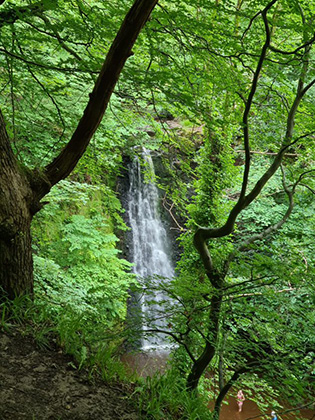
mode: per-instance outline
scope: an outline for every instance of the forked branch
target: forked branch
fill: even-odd
[[[300,140],[311,133],[306,134],[293,139],[293,133],[296,114],[302,99],[311,87],[315,84],[315,79],[305,86],[304,83],[309,64],[308,60],[311,44],[303,47],[305,48],[303,65],[301,71],[294,100],[288,114],[284,139],[278,152],[275,156],[272,163],[247,195],[246,195],[250,166],[250,152],[248,122],[248,117],[258,84],[259,77],[264,61],[266,57],[266,53],[270,45],[270,32],[267,17],[267,12],[276,1],[271,1],[261,13],[265,26],[266,39],[262,49],[258,64],[253,78],[251,90],[249,94],[243,116],[244,147],[245,151],[245,165],[240,197],[230,212],[224,225],[218,228],[199,227],[194,236],[194,244],[201,257],[207,275],[214,287],[216,287],[214,280],[215,276],[214,269],[211,256],[206,242],[210,239],[227,236],[233,232],[236,220],[240,213],[252,203],[258,196],[264,187],[280,167],[286,151]],[[292,210],[290,206],[283,222],[289,217]]]

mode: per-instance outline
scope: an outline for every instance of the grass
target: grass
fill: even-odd
[[[139,408],[141,412],[145,413],[143,419],[166,420],[207,420],[211,419],[211,415],[202,397],[192,394],[183,391],[185,384],[176,371],[171,369],[162,375],[157,374],[152,377],[144,379],[129,373],[126,368],[120,360],[118,351],[118,343],[112,344],[110,335],[105,334],[102,325],[91,325],[92,320],[82,319],[82,314],[76,313],[65,306],[53,315],[53,314],[46,302],[33,300],[27,295],[10,300],[2,300],[0,307],[0,329],[8,333],[18,330],[23,335],[32,336],[38,345],[43,348],[55,348],[60,346],[65,352],[74,356],[77,369],[87,369],[91,380],[96,376],[100,377],[106,382],[122,382],[129,385],[129,390],[133,390],[131,402]]]
[[[193,393],[186,391],[185,380],[179,376],[179,372],[175,369],[169,369],[163,375],[157,374],[152,377],[148,377],[139,384],[135,391],[138,395],[139,405],[141,409],[145,411],[146,415],[145,419],[164,420],[208,420],[212,419],[212,415],[208,409],[206,400],[204,396],[195,392]]]
[[[112,343],[110,332],[106,332],[102,325],[97,326],[92,324],[93,320],[85,319],[82,314],[73,312],[72,308],[65,307],[53,315],[49,308],[44,302],[34,301],[28,296],[17,297],[13,300],[6,299],[2,299],[0,306],[0,330],[9,333],[17,330],[23,335],[32,336],[39,348],[54,348],[59,347],[66,353],[73,356],[75,360],[77,369],[87,369],[90,373],[90,378],[94,375],[100,376],[107,382],[129,382],[131,378],[124,365],[119,359],[117,352],[119,342],[116,337],[116,342]]]

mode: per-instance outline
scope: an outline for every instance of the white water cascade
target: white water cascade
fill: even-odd
[[[138,277],[145,278],[155,276],[155,282],[158,282],[160,277],[167,278],[172,278],[174,275],[174,269],[170,257],[169,243],[166,230],[163,225],[160,217],[158,208],[159,200],[159,193],[154,181],[155,174],[153,162],[149,151],[143,150],[144,171],[139,158],[135,157],[129,168],[129,173],[130,185],[128,195],[128,213],[132,236],[132,240],[131,255],[134,266],[133,271]],[[144,293],[140,300],[141,310],[144,317],[155,318],[153,325],[157,328],[164,329],[166,322],[163,316],[163,306],[162,301],[166,299],[162,292],[155,292],[154,295],[147,299]],[[142,350],[154,349],[162,349],[166,347],[166,341],[162,334],[157,336],[142,337]],[[143,324],[143,331],[147,330],[149,326]],[[146,300],[150,299],[150,305]]]

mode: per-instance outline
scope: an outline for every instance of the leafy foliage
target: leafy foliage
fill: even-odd
[[[152,377],[147,377],[144,383],[140,383],[135,391],[138,395],[140,408],[144,410],[147,419],[163,420],[172,419],[192,419],[209,420],[211,415],[207,406],[205,396],[198,396],[192,395],[187,392],[183,392],[184,384],[184,378],[181,378],[177,370],[167,370],[164,375],[156,375]]]
[[[113,219],[119,222],[121,227],[124,226],[119,214],[120,204],[109,188],[69,181],[59,183],[49,195],[50,202],[38,216],[33,228],[35,253],[34,257],[35,269],[35,292],[38,303],[56,323],[62,342],[70,352],[75,353],[81,364],[98,352],[107,350],[110,354],[121,341],[119,334],[123,329],[123,322],[126,316],[126,303],[129,295],[128,291],[135,278],[130,272],[130,264],[121,258],[116,247],[117,239],[112,230]]]
[[[162,152],[167,175],[157,179],[181,219],[181,243],[183,254],[178,264],[178,275],[168,287],[172,299],[170,323],[174,340],[181,345],[175,352],[174,361],[186,376],[207,344],[214,348],[210,367],[223,384],[241,368],[250,368],[242,382],[252,389],[258,375],[268,395],[282,388],[282,397],[306,398],[313,392],[314,364],[313,330],[314,326],[314,233],[314,173],[314,100],[313,5],[305,0],[268,3],[264,1],[187,2],[181,1],[170,3],[161,0],[139,40],[112,97],[109,112],[73,175],[55,187],[48,197],[50,202],[37,216],[33,228],[36,275],[36,303],[57,323],[62,342],[83,364],[93,351],[106,359],[120,339],[113,332],[122,332],[129,287],[136,282],[130,271],[130,265],[119,256],[117,232],[125,229],[115,189],[124,153],[132,156],[142,145]],[[31,167],[46,164],[65,145],[78,121],[117,25],[125,14],[129,2],[61,1],[21,2],[6,1],[1,8],[1,107],[10,117],[7,122],[14,149],[21,162]],[[241,209],[233,232],[220,238],[212,238],[206,245],[221,286],[216,287],[193,244],[193,233],[200,227],[221,228],[243,192],[252,191],[271,165],[281,145],[286,145],[282,170],[275,173],[255,201]],[[153,418],[167,418],[158,400],[163,400],[174,419],[182,414],[179,407],[185,406],[192,417],[203,416],[203,410],[186,395],[179,395],[184,383],[172,372],[162,378],[147,381],[152,399],[145,403]],[[264,235],[287,212],[290,192],[294,193],[295,208],[286,223]],[[286,122],[294,103],[303,98],[290,132]],[[217,295],[222,301],[216,312],[211,309]],[[261,54],[269,34],[270,40],[265,57]],[[272,5],[272,9],[262,18],[262,10]],[[169,392],[169,376],[175,385]],[[217,325],[210,317],[217,312]]]

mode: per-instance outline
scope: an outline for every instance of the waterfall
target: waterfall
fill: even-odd
[[[129,167],[129,173],[130,185],[128,195],[128,214],[132,237],[131,255],[134,266],[133,270],[136,275],[142,278],[155,276],[155,282],[159,282],[159,276],[165,278],[172,278],[174,275],[174,269],[170,257],[169,243],[166,231],[162,223],[159,212],[159,191],[154,182],[155,174],[153,162],[149,150],[144,150],[142,155],[144,163],[144,172],[139,158],[135,157]],[[147,314],[152,318],[156,318],[153,325],[158,328],[162,328],[167,324],[161,315],[163,308],[162,302],[166,297],[160,292],[156,292],[153,297],[150,295],[150,306],[147,302],[147,299],[144,293],[140,300],[141,309],[144,319]],[[142,339],[142,349],[147,350],[153,348],[162,348],[166,346],[165,339],[162,335],[155,336]],[[143,324],[144,331],[149,327]]]

